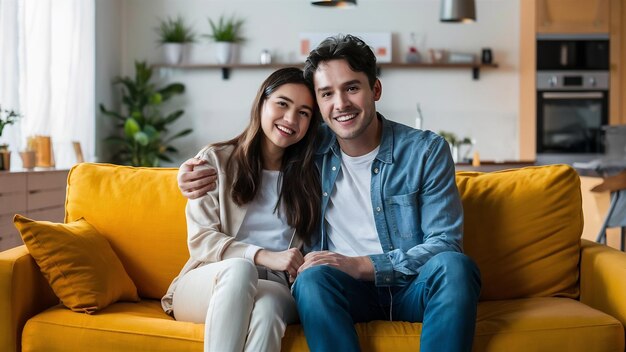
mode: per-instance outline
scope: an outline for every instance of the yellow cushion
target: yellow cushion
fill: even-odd
[[[578,296],[578,267],[580,252],[580,238],[583,226],[582,205],[579,176],[571,167],[563,165],[524,168],[491,173],[457,172],[457,183],[464,207],[464,248],[466,253],[475,260],[480,269],[483,282],[481,300],[511,299],[515,298],[560,296],[574,298]]]
[[[138,168],[114,165],[81,163],[71,169],[69,176],[66,203],[66,222],[83,217],[99,231],[109,242],[137,287],[139,294],[142,298],[160,299],[164,295],[172,280],[178,273],[189,257],[187,242],[185,211],[186,200],[178,189],[176,179],[177,169],[153,168]]]
[[[68,224],[59,224],[46,221],[34,221],[17,214],[14,218],[15,225],[20,232],[26,246],[55,293],[62,303],[73,311],[84,312],[90,314],[119,300],[132,301],[138,301],[137,289],[129,277],[121,263],[105,238],[96,231],[84,218]]]
[[[74,314],[61,307],[54,307],[30,319],[25,326],[23,336],[23,351],[86,351],[95,352],[136,350],[141,351],[202,351],[204,325],[177,321],[163,313],[159,300],[142,300],[139,304],[116,303],[93,315]],[[480,302],[478,306],[477,324],[473,351],[506,351],[624,351],[624,333],[620,321],[571,299],[561,298],[532,298],[519,300]],[[375,321],[355,325],[363,351],[388,351],[401,352],[418,351],[422,327],[421,323]],[[308,348],[301,325],[289,325],[282,341],[282,351],[307,352]]]

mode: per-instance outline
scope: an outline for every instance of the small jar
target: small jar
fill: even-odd
[[[270,64],[272,59],[271,56],[270,52],[268,50],[264,50],[261,52],[260,59],[260,64],[266,65]]]

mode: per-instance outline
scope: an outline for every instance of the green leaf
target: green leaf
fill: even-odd
[[[161,94],[163,102],[168,100],[175,95],[182,94],[185,92],[185,86],[182,84],[178,83],[174,83],[169,85],[164,88],[157,91],[157,92]]]
[[[153,105],[157,105],[161,103],[163,101],[162,96],[160,93],[156,93],[152,95],[150,99],[150,103]]]
[[[140,126],[135,119],[131,117],[127,119],[125,124],[124,126],[124,130],[127,137],[132,138],[138,133],[140,132],[141,128]]]
[[[170,124],[177,120],[179,118],[184,114],[184,110],[179,110],[172,113],[165,118],[164,120],[164,124]]]
[[[189,134],[194,130],[190,129],[186,129],[165,140],[164,143],[167,144],[173,140],[184,136]]]
[[[149,143],[149,138],[147,134],[141,131],[140,131],[135,134],[134,135],[134,139],[139,145],[143,146],[147,146]]]

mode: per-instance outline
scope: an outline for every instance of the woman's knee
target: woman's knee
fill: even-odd
[[[233,258],[223,261],[224,266],[218,276],[218,280],[226,280],[241,284],[252,283],[256,287],[258,280],[258,272],[255,265],[250,260],[239,258]]]

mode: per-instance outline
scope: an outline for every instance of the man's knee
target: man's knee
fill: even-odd
[[[324,287],[328,287],[328,284],[334,282],[336,275],[344,274],[339,270],[326,265],[319,265],[307,269],[298,275],[293,287],[293,294],[297,301],[300,298],[304,298],[307,300],[314,300],[320,297],[319,292]]]

